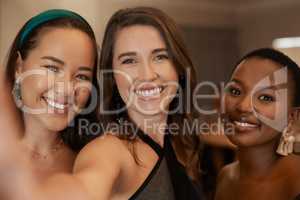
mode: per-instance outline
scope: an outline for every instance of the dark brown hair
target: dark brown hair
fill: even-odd
[[[79,30],[87,34],[93,43],[95,59],[94,63],[94,67],[93,78],[92,82],[98,92],[98,84],[96,76],[97,72],[97,62],[98,58],[97,45],[94,33],[92,29],[88,23],[84,21],[80,20],[76,18],[60,18],[51,20],[40,25],[33,30],[20,47],[20,39],[22,34],[26,28],[26,25],[30,20],[24,25],[18,33],[14,40],[9,52],[6,67],[6,78],[11,87],[15,81],[15,74],[18,56],[20,55],[23,60],[27,58],[31,51],[38,46],[40,38],[41,38],[44,32],[54,29],[59,28],[66,28]],[[74,150],[80,150],[85,143],[85,140],[89,140],[86,134],[79,135],[78,125],[78,121],[82,118],[88,119],[90,121],[96,121],[96,110],[90,113],[85,115],[77,115],[74,119],[72,123],[74,125],[68,127],[61,132],[61,136],[64,142],[68,145]],[[87,105],[91,102],[89,98]]]
[[[117,32],[123,28],[135,25],[141,25],[152,26],[158,30],[165,42],[171,59],[179,76],[179,82],[183,92],[170,103],[169,109],[172,110],[178,105],[179,99],[182,100],[182,108],[177,112],[168,116],[168,123],[174,123],[178,124],[180,128],[179,133],[172,137],[175,150],[177,154],[181,159],[187,171],[193,179],[197,179],[200,169],[199,162],[200,142],[197,133],[184,134],[184,120],[190,121],[194,120],[197,115],[194,111],[193,106],[191,95],[195,89],[196,80],[194,68],[191,60],[188,54],[179,30],[174,21],[161,11],[157,9],[148,7],[138,7],[134,8],[123,9],[116,12],[110,19],[107,25],[101,49],[100,64],[100,70],[111,70],[112,68],[114,45],[116,38]],[[122,101],[115,83],[114,76],[110,74],[102,77],[101,83],[103,95],[103,99],[101,103],[101,107],[106,110],[114,111],[125,105],[123,101]],[[101,123],[108,124],[114,121],[118,118],[118,113],[109,115],[104,113],[99,114]],[[133,141],[137,138],[133,134],[119,134],[119,138],[130,141]],[[186,88],[184,82],[187,81],[190,88]],[[185,73],[190,70],[189,77],[187,77]],[[186,89],[190,89],[190,94]],[[188,105],[191,106],[189,111]]]

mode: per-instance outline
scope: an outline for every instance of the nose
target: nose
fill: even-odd
[[[139,79],[145,81],[151,81],[155,80],[158,76],[157,72],[156,72],[154,64],[150,62],[143,62],[141,65],[140,69],[139,67]]]
[[[245,95],[244,97],[243,95],[243,99],[242,97],[238,103],[237,102],[236,108],[239,112],[244,113],[249,113],[253,112],[252,100],[251,95]]]
[[[56,93],[64,96],[67,97],[72,95],[74,90],[74,82],[70,73],[65,73],[63,76],[58,79],[56,79],[55,86],[55,91]]]

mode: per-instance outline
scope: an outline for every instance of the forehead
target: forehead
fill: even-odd
[[[38,39],[37,47],[32,50],[29,57],[35,57],[37,58],[43,56],[53,56],[63,60],[63,61],[68,62],[68,61],[73,62],[77,64],[81,64],[86,66],[93,65],[95,53],[93,43],[89,36],[85,33],[79,30],[71,28],[50,28],[42,31]]]
[[[127,27],[126,27],[119,30],[116,35],[116,39],[114,48],[116,53],[130,50],[131,51],[140,51],[144,49],[148,49],[149,50],[159,48],[165,48],[166,46],[165,42],[157,28],[154,27],[149,25],[135,25]]]
[[[250,58],[243,61],[238,65],[233,73],[231,80],[232,79],[238,80],[244,84],[250,87],[262,80],[266,78],[270,78],[272,82],[273,80],[274,82],[274,73],[283,68],[282,67],[281,65],[271,60],[262,58]],[[286,76],[286,74],[285,73],[281,74],[280,72],[280,78],[285,78],[282,76]],[[279,78],[277,72],[275,77]]]

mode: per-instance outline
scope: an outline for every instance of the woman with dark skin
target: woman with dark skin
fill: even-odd
[[[226,131],[231,142],[237,146],[238,161],[228,165],[223,168],[219,176],[215,200],[228,200],[234,199],[238,200],[251,199],[263,200],[267,199],[278,200],[293,200],[300,192],[300,157],[292,154],[286,156],[282,156],[277,154],[276,150],[281,141],[282,134],[283,129],[289,124],[297,111],[300,104],[299,97],[300,86],[299,79],[300,75],[298,66],[289,58],[280,52],[272,49],[259,49],[248,54],[239,62],[232,75],[230,82],[228,83],[224,97],[225,105],[225,117],[226,124],[232,124],[234,129],[229,132],[228,128]]]

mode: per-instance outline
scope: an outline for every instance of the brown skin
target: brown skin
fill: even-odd
[[[246,118],[246,122],[251,123],[252,127],[242,127],[235,123],[235,134],[229,137],[230,141],[238,147],[238,161],[224,167],[220,173],[218,181],[218,185],[215,200],[236,199],[236,200],[253,199],[265,200],[263,199],[282,200],[293,199],[300,191],[300,172],[297,166],[300,166],[300,158],[294,155],[290,155],[286,157],[281,157],[276,154],[276,149],[282,133],[265,124],[255,116],[250,102],[251,96],[251,92],[258,82],[281,67],[272,61],[259,58],[251,58],[242,62],[236,69],[232,76],[232,80],[239,80],[229,82],[228,90],[225,96],[225,101],[226,111],[229,117],[230,122],[234,123],[235,120],[239,120],[242,116]],[[258,91],[252,96],[253,100],[253,105],[260,114],[269,118],[274,118],[275,109],[281,109],[285,102],[275,96],[275,88]],[[293,92],[288,92],[288,114],[291,116],[293,112],[292,102],[293,96]],[[288,91],[293,91],[293,85],[290,80],[287,86]]]

